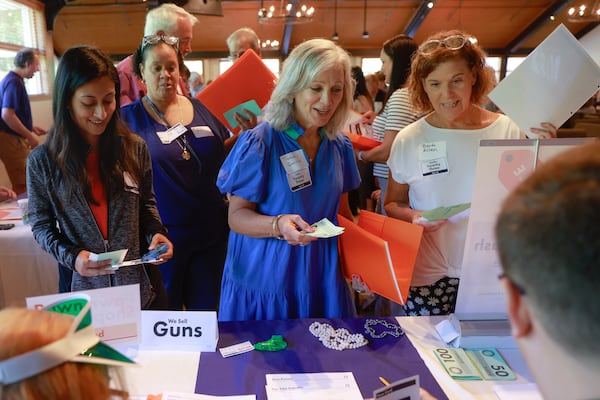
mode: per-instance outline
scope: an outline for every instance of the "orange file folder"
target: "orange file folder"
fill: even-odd
[[[196,97],[222,122],[231,130],[234,131],[225,118],[224,113],[236,106],[250,100],[255,100],[262,109],[268,102],[275,86],[276,78],[274,74],[270,71],[257,54],[250,50],[245,52],[231,67],[203,89]]]
[[[381,144],[382,143],[374,139],[359,135],[351,132],[343,131],[344,134],[349,137],[354,148],[361,150],[369,150]]]
[[[423,232],[423,227],[363,210],[360,214],[357,225],[342,216],[338,216],[340,226],[344,227],[345,231],[340,237],[340,249],[343,272],[347,279],[351,279],[353,274],[359,275],[371,291],[398,303],[405,304],[412,277],[414,265],[419,248]]]

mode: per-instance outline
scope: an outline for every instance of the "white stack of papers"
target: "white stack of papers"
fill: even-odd
[[[217,400],[221,399],[234,400],[256,400],[256,395],[225,396],[218,396],[199,394],[191,393],[163,392],[161,399],[164,400]],[[129,400],[146,400],[148,396],[129,396]]]
[[[318,373],[296,374],[266,374],[266,389],[267,399],[272,400],[364,400],[353,375],[351,372],[342,372],[338,373]]]

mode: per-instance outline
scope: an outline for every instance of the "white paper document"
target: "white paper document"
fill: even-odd
[[[218,396],[190,393],[168,392],[163,392],[161,398],[163,400],[220,400],[218,399],[227,400],[256,400],[256,395],[249,395],[227,396]],[[146,400],[147,396],[143,395],[137,396],[129,396],[129,400]]]
[[[162,400],[216,400],[220,399],[235,400],[256,400],[256,395],[250,395],[228,396],[217,396],[200,394],[190,393],[165,392],[162,396]]]
[[[539,127],[541,122],[551,122],[558,128],[585,103],[600,87],[600,68],[574,36],[561,24],[536,48],[530,53],[526,59],[489,94],[490,99],[519,126],[524,133],[530,135],[529,128]]]
[[[334,373],[276,374],[266,374],[266,392],[268,400],[364,400],[353,375],[351,372],[338,372]]]

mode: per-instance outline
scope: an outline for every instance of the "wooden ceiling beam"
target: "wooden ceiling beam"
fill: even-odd
[[[559,13],[570,3],[570,0],[557,0],[551,5],[537,18],[528,26],[514,39],[509,43],[505,51],[506,55],[516,53],[524,42],[550,20],[550,17]]]
[[[404,34],[408,35],[409,37],[413,38],[419,28],[423,23],[425,19],[431,10],[428,6],[429,0],[424,0],[419,7],[408,24],[406,30],[405,28]]]

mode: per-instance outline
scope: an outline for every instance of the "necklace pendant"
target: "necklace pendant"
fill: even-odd
[[[187,161],[191,159],[191,157],[190,153],[187,149],[184,149],[181,155],[183,159]]]

